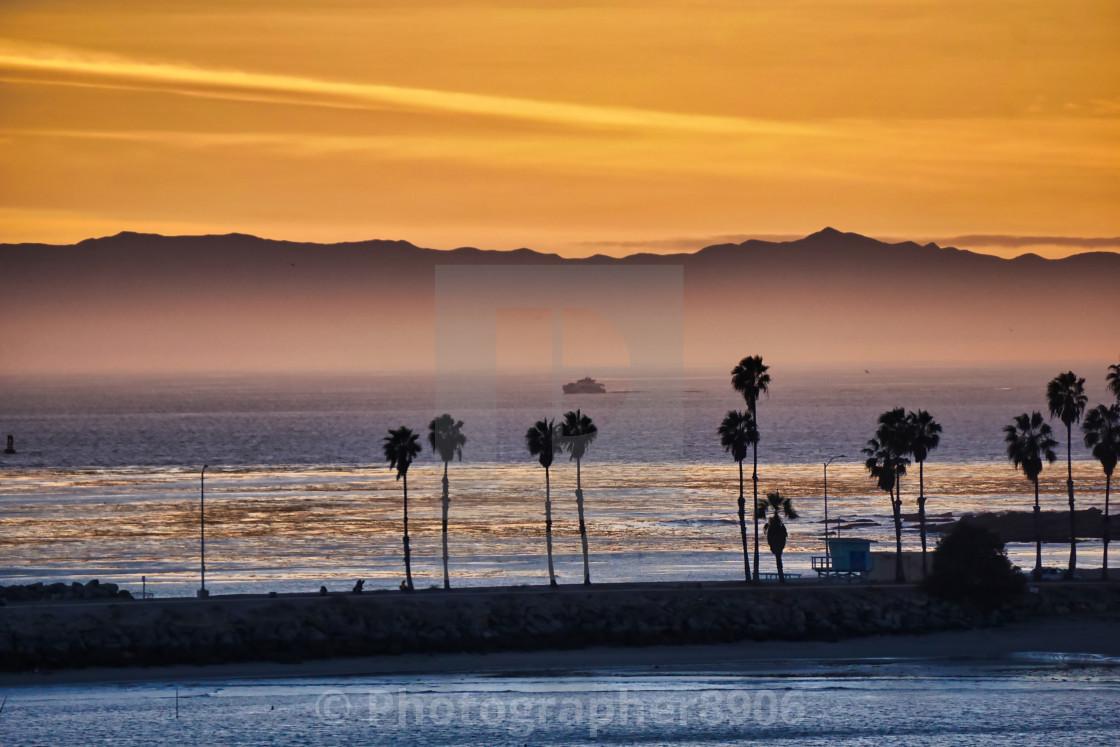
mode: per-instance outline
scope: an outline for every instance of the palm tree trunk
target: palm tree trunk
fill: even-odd
[[[781,553],[774,553],[778,573],[779,577],[779,583],[783,584],[787,582],[786,581],[784,575],[783,562]]]
[[[922,555],[922,574],[923,580],[927,575],[927,550],[926,527],[925,502],[924,491],[924,462],[919,462],[919,469],[920,491],[918,503],[918,510]]]
[[[1103,533],[1102,531],[1103,546],[1102,579],[1108,580],[1108,548],[1110,540],[1110,523],[1109,506],[1110,494],[1111,472],[1106,477],[1105,510],[1103,521]]]
[[[403,498],[403,517],[404,531],[403,540],[404,558],[406,574],[406,587],[409,591],[413,590],[413,582],[411,573],[410,540],[408,526],[407,480],[407,474],[402,475],[404,500]]]
[[[449,483],[447,473],[448,463],[444,462],[444,472],[442,480],[442,552],[444,583],[444,589],[450,589],[448,566],[448,520],[449,498]]]
[[[757,443],[752,447],[753,461],[753,470],[752,474],[753,492],[753,496],[752,513],[754,525],[754,567],[753,578],[756,583],[760,581],[759,568],[760,563],[759,548],[759,530],[757,513],[758,497],[757,452]]]
[[[751,572],[749,552],[745,518],[745,504],[743,480],[743,470],[742,461],[739,461],[739,484],[738,515],[743,548],[744,560],[745,581],[749,583],[751,580]]]
[[[1076,541],[1075,518],[1075,501],[1072,474],[1072,457],[1071,453],[1072,423],[1067,425],[1067,487],[1070,515],[1070,553],[1068,569],[1066,575],[1066,579],[1072,579],[1076,569]]]
[[[1035,580],[1041,579],[1042,572],[1041,549],[1041,523],[1039,499],[1039,484],[1037,476],[1033,479],[1034,485],[1035,499],[1033,512],[1036,543],[1036,565],[1033,572]]]
[[[550,485],[549,470],[546,466],[546,501],[545,505],[546,519],[546,529],[547,561],[550,586],[553,587],[557,586],[554,570],[553,559],[552,534],[552,523],[550,493]]]
[[[896,537],[896,558],[895,583],[905,583],[905,576],[903,568],[901,534],[901,511],[900,478],[896,471],[894,490],[891,495],[895,533]]]
[[[584,585],[590,585],[589,561],[587,536],[584,515],[584,511],[583,494],[581,486],[581,460],[577,459],[577,488],[576,493],[579,528],[581,539],[583,556],[584,576]]]

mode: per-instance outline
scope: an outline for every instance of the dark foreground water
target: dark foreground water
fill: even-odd
[[[289,680],[100,686],[10,688],[0,722],[0,742],[13,745],[174,744],[278,745],[283,744],[392,744],[485,745],[508,744],[728,744],[778,742],[832,746],[877,744],[885,740],[921,745],[997,744],[1100,745],[1117,743],[1120,706],[1120,660],[1094,656],[1039,653],[984,660],[873,660],[772,662],[751,666],[743,673],[656,672],[648,668],[570,673],[557,676],[461,675]]]

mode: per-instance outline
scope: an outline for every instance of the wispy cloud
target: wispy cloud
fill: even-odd
[[[941,246],[971,247],[978,246],[1014,248],[1022,248],[1043,246],[1088,249],[1120,250],[1120,237],[1098,237],[1028,236],[1002,235],[966,235],[934,240]]]
[[[814,134],[816,127],[743,118],[668,112],[625,107],[602,106],[387,85],[345,82],[307,77],[154,62],[61,49],[27,46],[0,40],[0,70],[29,72],[157,86],[162,90],[256,101],[263,95],[299,96],[299,103],[334,107],[343,102],[373,108],[389,107],[511,119],[586,128],[616,128],[708,134]]]

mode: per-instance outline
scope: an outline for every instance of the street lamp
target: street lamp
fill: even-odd
[[[205,587],[205,505],[204,501],[205,495],[204,489],[205,483],[205,472],[209,465],[204,465],[201,472],[200,491],[200,552],[201,574],[201,586],[197,593],[197,598],[204,598],[208,597],[208,592]]]
[[[827,470],[829,465],[837,459],[846,457],[846,455],[836,455],[829,458],[824,464],[824,502],[825,524],[826,563],[831,566],[830,552],[827,540],[829,536],[828,502],[827,483]]]

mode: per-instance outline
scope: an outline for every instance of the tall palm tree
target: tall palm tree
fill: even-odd
[[[1041,526],[1039,496],[1039,476],[1043,468],[1043,460],[1052,463],[1057,459],[1054,450],[1058,443],[1052,436],[1052,430],[1038,411],[1029,414],[1025,413],[1014,418],[1013,424],[1004,427],[1008,458],[1016,468],[1021,468],[1024,474],[1034,485],[1035,502],[1033,511],[1036,541],[1036,564],[1033,575],[1036,580],[1040,578],[1042,572],[1041,549]]]
[[[1117,403],[1120,403],[1120,364],[1113,364],[1109,366],[1109,372],[1106,377],[1107,387],[1117,400]]]
[[[1085,446],[1091,449],[1093,454],[1100,462],[1106,477],[1105,506],[1103,521],[1103,549],[1102,578],[1108,580],[1108,550],[1110,539],[1110,513],[1109,509],[1111,477],[1120,456],[1120,403],[1109,406],[1101,404],[1088,412],[1082,425]]]
[[[461,431],[464,422],[454,420],[450,415],[445,413],[430,421],[428,441],[431,447],[439,456],[444,466],[442,481],[442,552],[444,583],[444,589],[450,589],[448,566],[448,529],[449,495],[448,464],[455,456],[462,460],[462,449],[467,440]]]
[[[552,522],[550,492],[550,481],[549,470],[552,464],[556,448],[554,437],[556,429],[553,420],[541,419],[528,429],[525,436],[527,448],[531,456],[537,456],[540,464],[544,468],[546,476],[546,496],[545,507],[546,529],[547,563],[549,578],[550,587],[557,587],[554,570],[552,540]]]
[[[791,499],[782,497],[779,491],[767,493],[765,500],[760,500],[756,505],[755,512],[756,518],[765,519],[769,516],[765,524],[765,531],[768,544],[775,559],[780,583],[785,583],[782,555],[786,544],[788,532],[781,519],[781,514],[790,520],[800,518],[792,504]]]
[[[570,460],[575,460],[577,464],[577,485],[576,494],[578,518],[582,547],[584,571],[584,584],[590,584],[588,546],[584,512],[584,501],[581,480],[581,462],[588,448],[597,436],[598,430],[590,418],[578,410],[564,413],[564,420],[561,425],[561,448],[570,455]]]
[[[383,451],[391,469],[396,469],[396,479],[403,481],[403,543],[407,590],[413,590],[410,559],[410,539],[408,525],[407,473],[410,466],[422,450],[417,435],[404,425],[395,430],[391,429],[383,442]]]
[[[869,440],[867,445],[862,451],[866,456],[865,466],[880,488],[888,493],[890,497],[896,538],[895,569],[895,582],[904,583],[905,579],[902,560],[900,479],[910,462],[902,450],[901,437],[897,430],[897,421],[905,422],[904,413],[900,418],[896,415],[903,412],[900,408],[881,415],[876,437]]]
[[[1051,417],[1058,417],[1067,429],[1067,487],[1070,515],[1070,555],[1066,578],[1073,578],[1076,568],[1075,496],[1072,477],[1072,425],[1080,420],[1087,403],[1087,398],[1084,392],[1085,379],[1078,377],[1072,371],[1060,374],[1047,384],[1047,401]]]
[[[942,429],[941,425],[936,422],[927,411],[919,409],[916,413],[910,411],[907,415],[912,441],[911,446],[914,460],[919,466],[919,488],[918,511],[922,552],[922,571],[923,579],[927,574],[927,563],[926,520],[924,486],[924,463],[930,452],[939,446]]]
[[[730,453],[739,466],[739,485],[738,514],[744,557],[745,581],[752,581],[745,515],[745,503],[743,483],[743,462],[749,448],[758,443],[758,432],[753,419],[749,412],[731,410],[727,413],[718,430],[721,443],[725,450]]]
[[[761,394],[768,393],[771,377],[767,372],[769,367],[764,365],[760,355],[744,357],[733,369],[731,373],[732,387],[743,395],[757,431],[757,403]],[[752,446],[753,462],[752,479],[754,504],[758,502],[758,456],[757,452],[758,438]],[[754,520],[754,581],[759,581],[759,529],[757,516]]]

